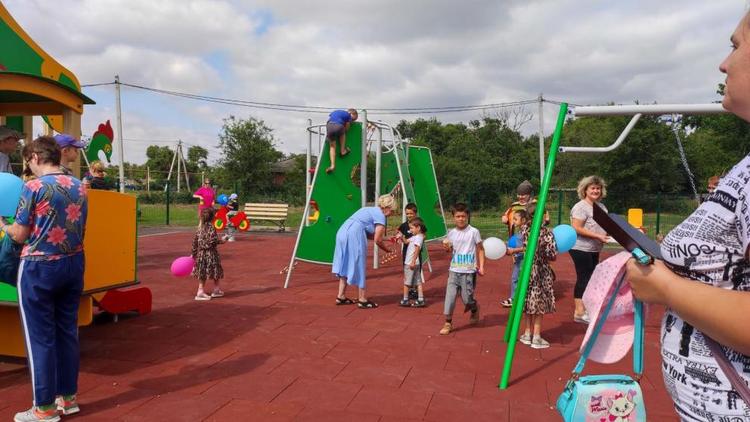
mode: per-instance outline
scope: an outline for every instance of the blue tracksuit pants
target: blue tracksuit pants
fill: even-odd
[[[77,327],[78,311],[83,284],[84,262],[84,254],[80,253],[57,260],[42,261],[22,259],[19,269],[18,286],[19,306],[24,333],[34,396],[34,404],[38,406],[53,404],[56,395],[68,395],[77,393],[79,365],[79,347]]]

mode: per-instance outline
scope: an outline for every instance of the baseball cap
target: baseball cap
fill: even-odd
[[[622,359],[632,347],[634,339],[634,298],[629,283],[625,282],[621,285],[619,291],[615,291],[616,284],[625,272],[625,265],[632,256],[629,252],[620,252],[597,265],[591,277],[582,299],[590,317],[590,322],[580,348],[582,352],[590,339],[595,329],[596,323],[612,295],[616,295],[612,307],[592,348],[589,359],[595,362],[608,364],[616,362]]]
[[[85,147],[84,143],[67,134],[59,134],[54,136],[54,138],[60,148],[63,148],[72,146],[76,148],[83,148]]]
[[[8,138],[24,139],[26,135],[20,132],[19,132],[8,126],[4,125],[0,126],[0,140],[4,140]]]
[[[233,194],[230,194],[229,199],[231,200],[239,198],[237,197],[239,196],[235,193],[231,193]]]
[[[517,188],[517,194],[520,195],[531,195],[533,188],[532,184],[527,180],[525,180],[519,184]]]

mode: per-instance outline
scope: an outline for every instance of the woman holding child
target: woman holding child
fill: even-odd
[[[336,235],[336,241],[333,260],[332,273],[339,277],[339,286],[336,304],[341,305],[352,304],[356,302],[346,297],[345,293],[347,285],[355,285],[359,288],[357,306],[362,309],[377,308],[377,304],[366,298],[366,276],[365,271],[367,255],[367,238],[373,238],[377,246],[385,252],[393,252],[386,246],[385,237],[386,218],[391,214],[395,199],[390,195],[383,195],[378,198],[378,207],[363,207],[346,220],[339,229]]]
[[[697,421],[746,421],[750,412],[750,403],[744,402],[718,362],[714,351],[725,354],[731,374],[738,379],[735,385],[746,386],[750,381],[750,330],[743,324],[750,316],[750,204],[747,170],[750,166],[750,154],[730,170],[719,182],[715,192],[689,217],[666,236],[661,246],[663,261],[656,261],[653,265],[643,266],[631,261],[627,267],[627,278],[636,297],[644,302],[661,304],[667,307],[661,326],[663,371],[665,385],[682,420]],[[731,51],[719,68],[727,76],[723,103],[724,108],[750,123],[750,14],[746,14],[731,37]],[[711,350],[707,336],[722,345]]]

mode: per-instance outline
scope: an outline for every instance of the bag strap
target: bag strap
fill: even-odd
[[[643,306],[642,302],[635,300],[634,307],[634,335],[633,358],[633,369],[636,380],[640,380],[643,370],[643,350],[644,346],[643,341],[644,333]],[[604,311],[600,314],[593,332],[589,339],[579,360],[573,371],[573,378],[578,377],[583,370],[587,359],[591,352],[598,336],[606,320],[624,280],[625,272],[620,277]]]
[[[703,335],[707,345],[716,359],[719,366],[733,387],[749,407],[750,405],[750,389],[731,363],[729,361],[720,345],[714,340],[704,334]]]

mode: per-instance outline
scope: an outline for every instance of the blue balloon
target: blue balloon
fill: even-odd
[[[217,198],[216,202],[221,205],[224,206],[226,206],[227,205],[229,200],[227,195],[225,194],[220,194]]]
[[[518,239],[517,235],[514,235],[510,237],[507,242],[507,245],[512,248],[517,248],[518,246]]]
[[[0,216],[6,216],[4,217],[15,216],[15,215],[20,199],[23,183],[22,179],[10,173],[0,173]]]
[[[553,229],[553,233],[558,251],[558,253],[564,253],[568,251],[575,245],[577,237],[576,231],[572,226],[563,224],[564,225],[559,225]]]

